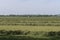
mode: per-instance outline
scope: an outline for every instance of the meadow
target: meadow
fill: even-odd
[[[15,39],[14,37],[16,37],[16,38],[19,37],[18,39],[15,40],[20,40],[19,38],[21,38],[22,37],[22,39],[21,40],[24,40],[24,39],[29,40],[30,38],[31,40],[35,40],[36,39],[36,40],[53,40],[54,39],[55,40],[54,38],[56,37],[56,38],[60,38],[60,36],[57,36],[57,35],[60,35],[60,17],[59,16],[48,16],[46,17],[46,16],[38,16],[38,17],[37,16],[0,16],[0,39],[2,39],[3,38],[4,39],[4,38],[7,38],[6,40],[9,39],[9,36],[11,38],[10,36],[12,36],[12,39],[14,40]],[[20,33],[20,34],[17,34],[17,33]],[[3,36],[6,36],[6,37]],[[58,40],[58,39],[55,39]],[[17,31],[19,31],[17,32]],[[14,35],[12,36],[12,35]],[[13,37],[13,36],[15,36]],[[25,38],[25,37],[27,37]],[[37,39],[37,38],[39,38]],[[2,34],[3,33],[3,34]],[[9,33],[10,33],[10,34]],[[7,34],[8,34],[8,35]],[[22,37],[23,36],[23,37]],[[8,37],[8,38],[7,37]],[[26,39],[27,38],[27,39]],[[32,39],[31,38],[32,38]]]

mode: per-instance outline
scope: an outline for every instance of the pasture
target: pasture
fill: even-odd
[[[4,37],[5,34],[7,34],[10,35],[9,38],[11,35],[16,34],[15,36],[16,36],[17,39],[17,36],[19,36],[21,37],[24,36],[23,38],[25,38],[26,35],[28,37],[28,36],[33,38],[47,38],[47,39],[50,38],[50,36],[54,35],[53,36],[56,36],[57,37],[57,35],[60,35],[60,17],[59,16],[48,16],[48,17],[44,17],[43,15],[42,17],[36,17],[36,16],[31,17],[31,16],[25,16],[24,18],[23,16],[0,16],[0,31],[1,32],[0,35],[3,33],[4,35],[2,37]],[[23,31],[20,35],[17,34],[19,32]],[[16,30],[21,30],[17,32]],[[48,37],[46,36],[48,34],[49,36]],[[1,30],[5,30],[5,31],[1,31]],[[12,31],[12,33],[10,33]],[[8,34],[9,32],[10,34]],[[8,37],[7,35],[6,36]],[[24,33],[22,34],[22,33]],[[48,34],[49,33],[49,34]],[[56,33],[57,33],[57,34]],[[46,35],[45,34],[46,34]],[[16,36],[17,35],[17,36]],[[60,37],[60,36],[59,36]],[[13,38],[13,37],[12,38]],[[53,37],[54,38],[54,37]],[[43,40],[44,40],[44,39]]]
[[[18,17],[14,16],[13,17],[11,16],[4,16],[6,17],[3,16],[1,17],[0,18],[0,30],[20,30],[33,31],[60,31],[60,17],[53,16],[49,17],[50,16],[46,17],[34,17],[36,16],[31,17],[27,16],[28,17],[22,17],[16,16]]]
[[[0,17],[0,25],[10,25],[15,26],[13,25],[17,26],[15,25],[19,26],[17,25],[22,26],[60,26],[60,18],[58,17],[13,17],[9,16],[7,17]]]

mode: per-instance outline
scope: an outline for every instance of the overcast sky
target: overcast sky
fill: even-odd
[[[5,14],[31,14],[29,15],[34,14],[60,14],[60,0],[0,0],[0,12],[1,16],[3,14],[7,15]]]

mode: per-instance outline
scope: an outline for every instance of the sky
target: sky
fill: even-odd
[[[60,0],[0,0],[0,15],[7,15],[11,14],[22,15],[32,15],[36,14],[37,15],[44,14],[47,15],[45,14],[52,15],[50,14],[55,15],[56,14],[60,14]]]

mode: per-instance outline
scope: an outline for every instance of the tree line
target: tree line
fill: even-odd
[[[48,17],[55,16],[59,16],[57,15],[17,15],[11,14],[13,15],[0,15],[0,17],[11,17],[9,16],[14,17]]]

